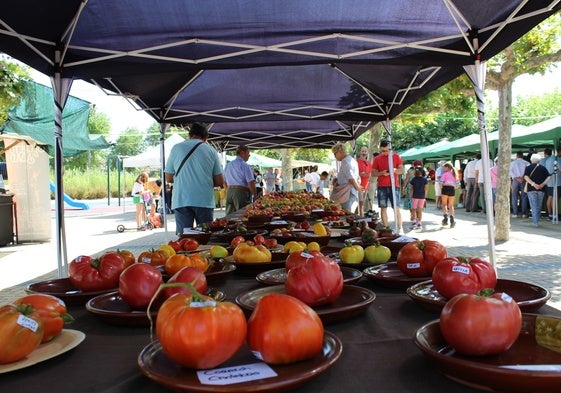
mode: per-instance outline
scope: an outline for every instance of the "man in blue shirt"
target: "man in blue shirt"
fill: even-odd
[[[242,208],[251,203],[252,199],[254,199],[256,195],[255,180],[253,171],[247,162],[250,156],[250,151],[247,146],[239,145],[236,152],[238,154],[234,160],[227,164],[224,172],[225,184],[227,188],[226,197],[226,215],[230,214]]]
[[[189,129],[189,139],[177,144],[172,148],[164,170],[166,182],[173,183],[172,206],[175,216],[177,235],[183,233],[185,229],[191,229],[195,221],[199,224],[212,221],[216,204],[214,198],[214,187],[222,187],[224,183],[221,163],[218,153],[213,147],[206,143],[208,136],[208,128],[195,122]],[[191,154],[185,162],[184,159],[190,152]]]

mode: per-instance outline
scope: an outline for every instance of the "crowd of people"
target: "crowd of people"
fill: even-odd
[[[424,165],[422,161],[416,159],[407,166],[399,154],[391,151],[390,142],[381,140],[378,151],[371,151],[365,146],[361,147],[356,158],[349,154],[345,144],[337,143],[331,148],[337,163],[335,171],[318,173],[317,168],[306,168],[302,174],[296,169],[290,179],[303,185],[305,192],[318,193],[329,196],[329,192],[344,187],[345,197],[340,203],[342,207],[361,216],[373,210],[373,199],[377,201],[382,225],[389,226],[391,219],[387,213],[390,206],[393,210],[396,228],[403,234],[403,222],[401,209],[408,211],[411,229],[423,229],[422,219],[430,184],[434,185],[435,208],[442,211],[442,226],[456,226],[455,210],[464,208],[467,213],[486,212],[483,162],[479,152],[456,168],[451,162],[442,160],[433,165]],[[189,131],[189,139],[174,146],[164,170],[166,186],[173,186],[174,191],[169,204],[175,215],[177,235],[197,223],[212,221],[215,204],[214,189],[218,187],[224,190],[226,214],[235,212],[263,195],[283,191],[282,171],[278,168],[269,168],[263,173],[247,164],[251,153],[247,146],[238,146],[235,159],[222,168],[216,149],[205,143],[208,136],[208,130],[200,124],[193,124]],[[518,152],[510,165],[512,217],[532,217],[532,223],[538,226],[544,200],[549,220],[554,218],[554,196],[561,197],[561,146],[553,156],[551,149],[544,149],[543,155]],[[147,173],[141,173],[135,182],[132,193],[137,203],[137,225],[140,230],[146,220],[145,195],[156,195],[147,185],[148,179]],[[490,177],[493,206],[495,205],[499,171],[496,158],[491,160]]]

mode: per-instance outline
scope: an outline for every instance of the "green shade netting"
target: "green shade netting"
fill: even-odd
[[[25,94],[19,105],[10,109],[7,122],[2,128],[2,134],[13,134],[29,136],[39,143],[47,146],[47,150],[50,155],[54,155],[54,146],[55,142],[54,133],[55,129],[54,116],[54,101],[52,88],[30,81],[25,83]],[[108,148],[110,145],[102,135],[89,135],[87,126],[89,113],[89,103],[73,96],[69,96],[63,111],[62,132],[63,156],[72,156],[84,151]]]

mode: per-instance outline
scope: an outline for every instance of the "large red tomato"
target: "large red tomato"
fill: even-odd
[[[98,258],[94,259],[89,256],[79,256],[69,263],[69,279],[74,286],[83,291],[96,291],[117,288],[119,281],[119,277],[125,267],[125,260],[119,253],[115,252],[105,254]]]
[[[184,238],[179,241],[179,242],[181,246],[184,251],[194,251],[198,249],[199,247],[199,243],[196,239],[190,238]]]
[[[316,251],[296,251],[289,254],[286,260],[285,267],[287,272],[293,268],[300,265],[304,264],[308,259],[314,256],[323,256],[322,252]]]
[[[247,343],[254,354],[265,362],[271,364],[285,364],[312,358],[320,352],[323,344],[323,337],[324,331],[322,322],[316,312],[304,303],[293,297],[286,295],[273,293],[260,298],[248,322]]]
[[[0,307],[0,364],[4,364],[14,362],[24,358],[36,349],[41,342],[43,335],[43,327],[41,322],[37,319],[31,317],[32,308],[25,305],[14,305],[10,304]]]
[[[440,315],[440,329],[446,341],[460,354],[478,356],[499,354],[509,349],[516,340],[521,330],[522,319],[521,312],[518,305],[511,297],[504,293],[495,293],[489,296],[483,296],[467,294],[461,294],[457,295],[447,302]]]
[[[203,295],[207,290],[208,286],[206,277],[204,273],[200,268],[188,266],[183,268],[173,275],[166,283],[188,283],[192,284],[195,290]],[[167,298],[176,293],[182,293],[191,294],[192,292],[190,288],[186,287],[181,287],[166,287],[163,291],[166,298]]]
[[[54,296],[43,294],[31,294],[20,298],[13,303],[16,305],[24,305],[31,306],[33,309],[32,317],[39,319],[42,323],[44,331],[42,342],[46,342],[50,340],[61,332],[65,324],[73,322],[74,318],[68,313],[64,301]]]
[[[136,263],[125,269],[121,275],[119,281],[119,294],[131,308],[136,309],[146,308],[156,291],[163,282],[162,274],[158,268],[146,263]]]
[[[217,302],[206,296],[181,294],[175,294],[165,301],[159,309],[156,325],[156,334],[162,346],[163,352],[172,360],[186,367],[197,369],[207,369],[216,367],[234,355],[245,342],[247,330],[247,323],[243,311],[236,305],[230,302]]]
[[[421,241],[417,240],[404,245],[399,252],[397,258],[397,264],[399,269],[406,275],[414,277],[431,275],[435,265],[445,258],[447,257],[447,250],[441,243],[431,240],[425,240]]]
[[[343,276],[340,267],[334,260],[322,255],[315,255],[310,258],[304,263],[293,268],[288,271],[285,283],[286,293],[299,299],[310,306],[316,306],[333,303],[341,294],[343,287]]]
[[[475,294],[483,289],[494,289],[497,282],[496,272],[492,265],[488,262],[479,258],[459,257],[449,257],[444,259],[436,265],[432,273],[432,281],[435,288],[441,295],[449,299],[460,293]]]

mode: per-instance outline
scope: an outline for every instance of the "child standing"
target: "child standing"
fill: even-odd
[[[421,166],[416,166],[414,170],[414,177],[408,182],[411,186],[411,216],[413,223],[413,229],[422,229],[422,214],[426,199],[426,195],[428,188],[428,182],[424,168]]]
[[[455,171],[451,163],[448,162],[443,165],[444,171],[440,177],[440,181],[442,186],[442,208],[444,217],[442,221],[442,226],[448,225],[448,216],[450,219],[450,228],[455,227],[454,212],[455,190],[459,186],[456,175]]]

